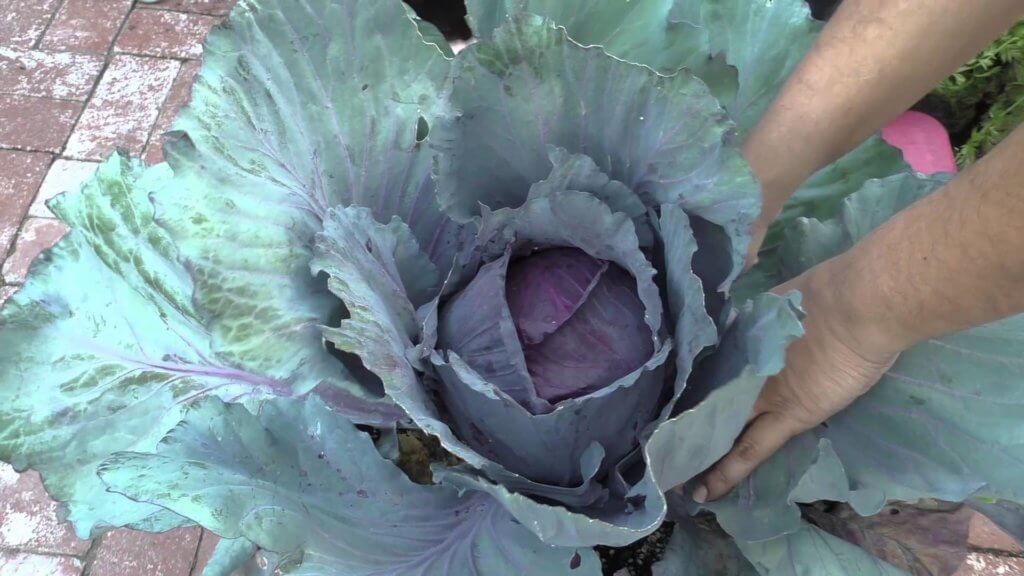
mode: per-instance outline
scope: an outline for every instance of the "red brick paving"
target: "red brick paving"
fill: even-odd
[[[97,550],[89,576],[125,576],[134,575],[189,576],[194,563],[201,531],[198,527],[178,529],[164,534],[151,534],[123,529],[114,530],[104,536]]]
[[[29,96],[77,100],[84,101],[89,95],[104,65],[103,55],[25,50],[0,46],[0,92]]]
[[[41,45],[42,49],[58,51],[104,53],[108,51],[132,5],[132,0],[64,0],[64,3],[46,33]]]
[[[44,153],[7,150],[0,149],[0,213],[0,258],[5,257],[12,243],[24,217],[51,164],[52,156]]]
[[[34,47],[50,21],[54,11],[60,4],[60,0],[5,0],[0,16],[0,37],[4,46],[26,48]]]
[[[55,217],[46,205],[46,201],[62,193],[76,191],[89,178],[93,175],[99,163],[64,159],[58,159],[51,166],[28,212],[28,216],[43,218],[51,218]]]
[[[38,555],[12,551],[0,550],[0,575],[9,576],[81,576],[83,565],[82,560],[74,557]],[[123,574],[122,576],[137,576],[135,575]]]
[[[57,243],[68,231],[67,227],[59,220],[52,218],[28,218],[24,223],[14,248],[5,261],[2,268],[2,276],[5,283],[16,284],[24,283],[31,264],[37,256]]]
[[[63,234],[63,227],[44,205],[46,200],[63,192],[75,190],[116,147],[159,162],[162,136],[189,97],[191,82],[198,70],[202,36],[233,6],[235,0],[167,0],[133,7],[132,0],[5,0],[0,15],[0,307],[19,289],[31,261]],[[117,529],[90,541],[77,540],[69,525],[58,521],[58,506],[47,497],[36,473],[17,474],[8,466],[0,464],[0,576],[99,576],[199,576],[218,538],[206,533],[194,527],[157,536]]]
[[[149,8],[191,12],[196,13],[222,16],[228,14],[235,3],[235,0],[164,0],[164,1],[146,6]]]
[[[234,5],[234,0],[167,0],[133,7],[131,0],[6,0],[0,13],[0,261],[5,278],[0,280],[0,307],[16,291],[32,258],[60,234],[61,228],[42,202],[56,194],[75,189],[97,166],[79,159],[101,160],[115,148],[125,149],[154,163],[160,161],[162,137],[189,96],[191,82],[197,70],[201,37]],[[91,542],[78,540],[68,526],[57,521],[57,506],[47,498],[35,473],[19,475],[0,463],[0,576],[81,576],[88,562],[90,576],[198,576],[212,553],[218,537],[193,527],[157,536],[116,529]],[[956,576],[975,576],[1024,574],[1024,554],[1018,544],[980,516],[972,522],[969,543],[975,551]]]
[[[195,565],[193,569],[194,574],[201,574],[209,562],[220,539],[217,535],[205,530],[202,535],[199,547],[196,554]]]
[[[163,161],[163,146],[165,139],[164,134],[172,129],[173,123],[181,109],[187,104],[191,97],[192,85],[201,65],[200,61],[189,61],[183,65],[173,85],[154,128],[149,142],[143,157],[148,164],[156,164]]]
[[[74,127],[75,122],[82,110],[82,104],[78,102],[12,95],[0,95],[0,148],[9,148],[53,152],[59,152]]]
[[[135,54],[168,58],[192,59],[201,57],[203,41],[210,29],[221,21],[221,17],[170,11],[137,9],[131,14],[115,44],[115,50]]]
[[[4,546],[26,551],[76,556],[82,556],[90,549],[91,541],[78,539],[70,525],[60,521],[58,514],[58,505],[48,497],[36,472],[30,472],[19,476],[12,483],[8,477],[8,484],[0,490],[0,541]],[[7,469],[6,476],[14,475],[13,470]]]
[[[101,161],[117,149],[123,149],[135,156],[140,156],[181,65],[177,60],[152,58],[118,54],[111,62],[67,143],[65,155],[71,158]]]

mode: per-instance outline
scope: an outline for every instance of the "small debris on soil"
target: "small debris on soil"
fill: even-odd
[[[628,546],[618,548],[603,546],[595,547],[601,561],[603,576],[652,576],[652,565],[662,558],[670,537],[674,528],[674,523],[665,522],[659,529],[650,535]]]
[[[417,430],[403,430],[398,433],[399,449],[399,457],[396,463],[399,468],[403,470],[409,479],[418,484],[429,485],[434,483],[431,468],[432,463],[439,462],[449,466],[458,465],[461,461],[444,449],[437,438]]]

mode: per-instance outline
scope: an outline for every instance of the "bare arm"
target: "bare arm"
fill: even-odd
[[[920,341],[1024,312],[1024,130],[1022,126],[985,158],[936,193],[904,210],[845,254],[829,260],[778,289],[800,289],[804,295],[806,336],[788,349],[785,369],[766,383],[743,432],[730,452],[710,469],[692,494],[697,502],[722,496],[791,438],[822,423],[871,388],[902,351]],[[766,202],[759,231],[761,235],[793,190],[815,170],[847,152],[913,102],[930,87],[1024,14],[1024,0],[847,0],[749,139],[745,153],[765,189]]]
[[[1024,15],[1024,0],[845,0],[746,142],[745,155],[764,189],[764,208],[757,229],[757,246],[768,226],[797,187],[813,173],[848,152],[900,114]]]
[[[1024,127],[1019,127],[992,152],[939,191],[904,210],[848,252],[825,265],[821,275],[829,284],[846,286],[842,302],[848,322],[862,325],[857,330],[866,334],[874,344],[895,353],[921,341],[1024,312]]]
[[[918,342],[1024,312],[1024,127],[1020,127],[985,158],[937,192],[902,211],[846,253],[820,264],[778,290],[798,289],[804,294],[806,336],[788,349],[785,369],[767,382],[754,407],[749,424],[731,451],[711,468],[694,492],[695,500],[715,499],[725,494],[792,437],[813,427],[840,411],[873,386],[902,351]]]

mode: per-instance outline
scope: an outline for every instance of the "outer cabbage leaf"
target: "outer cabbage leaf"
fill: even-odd
[[[186,521],[157,507],[107,493],[95,475],[95,467],[114,451],[151,449],[180,418],[184,404],[195,398],[212,394],[234,399],[292,392],[287,382],[234,368],[217,357],[200,313],[191,305],[192,284],[165,231],[154,224],[149,194],[171,178],[166,165],[144,170],[142,165],[116,155],[101,166],[79,193],[66,194],[51,202],[52,210],[73,229],[66,238],[37,261],[27,283],[0,312],[0,458],[20,469],[39,469],[51,496],[66,504],[69,518],[84,539],[103,527],[128,525],[163,531]]]
[[[837,161],[823,168],[802,185],[787,202],[780,215],[773,224],[764,243],[765,249],[780,244],[785,229],[798,217],[816,218],[821,220],[830,219],[837,215],[843,199],[862,188],[870,180],[901,174],[909,174],[910,169],[899,150],[886,143],[881,137],[876,135]]]
[[[570,38],[584,45],[597,45],[616,57],[649,66],[665,74],[686,67],[704,81],[744,134],[754,126],[817,36],[822,25],[812,20],[804,0],[776,0],[772,2],[752,2],[748,0],[638,0],[603,3],[575,0],[469,0],[469,18],[478,35],[488,39],[500,24],[521,11],[544,16],[565,27]],[[787,205],[779,222],[789,221],[799,216],[831,218],[840,199],[858,190],[867,179],[884,177],[908,170],[899,152],[876,135],[837,162],[823,169],[800,188]],[[776,225],[765,246],[776,245],[781,224]]]
[[[798,292],[784,296],[763,294],[740,309],[736,320],[723,336],[718,348],[699,365],[691,379],[691,385],[680,398],[680,412],[659,426],[644,447],[645,457],[659,485],[666,490],[688,481],[707,468],[727,452],[745,425],[755,400],[767,378],[781,370],[787,346],[803,334],[800,317]]]
[[[233,572],[244,568],[253,558],[257,550],[255,544],[245,538],[225,539],[221,538],[217,543],[212,554],[203,571],[203,576],[232,576]]]
[[[481,41],[461,52],[454,62],[451,99],[454,112],[432,128],[432,145],[437,151],[438,194],[443,208],[458,219],[469,219],[478,213],[481,204],[494,209],[521,206],[531,186],[551,174],[550,145],[590,157],[606,175],[635,191],[646,205],[679,204],[685,211],[725,228],[731,241],[734,271],[739,272],[749,238],[748,227],[760,210],[759,189],[735,145],[730,121],[702,82],[686,71],[670,77],[660,76],[649,69],[611,58],[599,48],[582,48],[549,22],[534,16],[517,16],[496,32],[493,41]],[[536,102],[546,103],[539,111]]]
[[[707,32],[693,22],[670,18],[674,0],[636,0],[620,2],[589,2],[585,0],[467,0],[469,22],[476,36],[489,39],[502,24],[523,12],[533,13],[552,20],[565,28],[571,38],[583,45],[597,45],[618,58],[652,67],[660,72],[670,74],[681,68],[701,65],[710,57]]]
[[[660,263],[664,273],[669,317],[674,318],[675,352],[675,366],[676,372],[673,397],[678,397],[682,392],[690,375],[694,361],[701,351],[717,342],[719,334],[716,325],[709,315],[702,279],[695,273],[695,268],[702,268],[695,259],[698,248],[698,243],[686,214],[677,205],[663,205],[660,210],[659,237],[663,251],[663,256]],[[665,410],[670,410],[675,403],[669,403]]]
[[[736,122],[741,132],[746,133],[756,124],[798,63],[814,42],[821,25],[812,19],[807,4],[802,0],[776,0],[769,2],[742,0],[714,0],[703,2],[692,0],[677,0],[670,17],[698,23],[706,32],[710,42],[710,54],[724,53],[727,63],[735,67],[738,73],[738,86],[734,97],[726,99],[724,94],[717,95]]]
[[[797,532],[763,542],[751,543],[737,542],[741,551],[762,576],[846,576],[850,574],[861,576],[907,576],[904,572],[873,556],[857,546],[835,537],[816,527],[805,523]]]
[[[168,228],[196,282],[196,305],[209,318],[216,351],[235,365],[286,379],[301,393],[323,383],[372,400],[374,389],[360,386],[326,350],[318,327],[341,310],[321,279],[309,275],[312,242],[329,207],[354,204],[369,208],[380,222],[399,216],[434,262],[446,270],[455,251],[459,229],[438,211],[431,179],[429,151],[417,139],[419,120],[435,114],[448,62],[435,45],[425,43],[399,0],[246,0],[235,7],[224,28],[213,30],[206,42],[203,68],[194,87],[192,103],[174,126],[185,134],[165,151],[176,180],[155,195],[160,223]]]
[[[691,510],[707,509],[715,513],[720,525],[735,538],[746,541],[762,541],[799,530],[802,522],[801,513],[796,504],[824,500],[857,502],[858,508],[868,513],[875,513],[886,503],[878,491],[866,490],[857,491],[851,490],[846,472],[827,439],[817,439],[812,432],[796,436],[735,489],[721,499],[700,505],[691,504]]]
[[[552,547],[541,543],[488,496],[478,493],[463,495],[451,487],[414,485],[395,465],[380,456],[370,438],[312,396],[306,401],[275,400],[265,403],[256,417],[240,405],[229,405],[214,400],[198,404],[160,444],[155,454],[126,452],[115,455],[100,468],[100,476],[111,489],[179,512],[225,538],[244,537],[267,550],[302,557],[295,574],[395,575],[446,576],[456,567],[468,575],[572,574],[599,575],[599,562],[594,551]]]
[[[757,571],[742,555],[733,540],[719,529],[713,526],[707,526],[688,518],[679,520],[676,524],[662,558],[652,566],[652,576],[757,576]]]
[[[491,482],[469,470],[456,468],[435,468],[434,475],[442,484],[463,490],[482,491],[501,502],[517,521],[539,537],[545,543],[557,546],[582,547],[596,545],[625,546],[655,531],[661,524],[666,512],[664,497],[649,471],[645,470],[639,481],[631,487],[624,501],[615,506],[603,505],[585,513],[571,510],[560,504],[549,504],[511,490],[504,485]]]
[[[650,226],[647,220],[647,208],[639,196],[622,183],[611,179],[600,169],[592,159],[582,154],[572,154],[563,148],[551,147],[548,151],[548,157],[552,165],[552,170],[548,176],[530,187],[528,198],[534,198],[565,190],[579,191],[589,193],[604,202],[612,212],[621,212],[633,219],[634,226],[642,246],[648,246],[652,242]]]

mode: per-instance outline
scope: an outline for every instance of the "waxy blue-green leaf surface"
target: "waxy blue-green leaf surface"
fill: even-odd
[[[224,538],[244,537],[265,549],[280,553],[302,552],[298,574],[400,576],[516,576],[535,573],[594,576],[601,571],[593,550],[553,547],[541,543],[490,497],[478,492],[462,494],[454,488],[413,484],[395,465],[380,456],[370,438],[314,397],[305,401],[275,400],[263,404],[257,417],[243,407],[212,400],[193,407],[184,421],[161,442],[155,454],[119,453],[100,467],[101,478],[113,490],[166,507],[192,519]]]
[[[431,119],[441,105],[438,99],[449,62],[435,45],[425,44],[400,0],[245,0],[234,9],[225,26],[210,33],[190,106],[174,126],[186,134],[167,147],[167,156],[176,180],[155,195],[159,222],[167,227],[196,281],[196,305],[208,317],[216,351],[236,365],[288,380],[302,393],[322,383],[365,398],[373,397],[325,349],[319,327],[340,312],[338,300],[308,271],[313,239],[330,207],[353,204],[367,207],[381,223],[400,216],[434,263],[445,269],[450,263],[459,229],[438,211],[431,179],[429,150],[416,140],[420,117]]]
[[[686,213],[678,206],[662,205],[658,226],[663,252],[662,264],[666,288],[668,315],[674,319],[675,351],[675,362],[676,372],[673,398],[677,397],[683,391],[690,376],[694,361],[699,353],[707,347],[716,343],[719,336],[714,320],[710,317],[706,306],[705,287],[694,270],[694,257],[698,249],[698,243]],[[671,402],[665,410],[673,408]]]
[[[656,482],[666,490],[688,481],[707,468],[727,452],[743,428],[764,382],[782,368],[786,349],[791,342],[803,335],[799,307],[800,297],[797,292],[784,296],[763,294],[739,310],[737,319],[723,337],[716,351],[696,368],[690,386],[680,399],[682,411],[659,426],[645,445],[645,459],[652,468]]]
[[[833,536],[814,526],[804,523],[798,531],[768,541],[753,543],[737,542],[740,550],[761,576],[906,576],[906,573],[875,557],[855,545]]]
[[[191,304],[191,282],[166,232],[154,225],[149,193],[171,179],[166,165],[145,170],[141,164],[114,155],[78,193],[68,193],[51,203],[54,212],[74,230],[34,265],[28,282],[0,312],[0,458],[18,467],[40,470],[51,496],[67,504],[68,516],[83,538],[106,526],[132,525],[162,531],[187,521],[158,507],[107,493],[94,474],[96,465],[117,450],[150,450],[180,418],[185,403],[208,394],[237,400],[292,391],[286,383],[263,375],[239,370],[217,358],[201,315]]]
[[[431,140],[437,154],[438,195],[444,209],[461,221],[478,214],[480,203],[494,209],[520,206],[532,185],[551,173],[550,145],[590,157],[604,174],[632,189],[649,208],[669,202],[724,228],[731,239],[734,270],[739,272],[749,237],[748,227],[760,210],[759,189],[736,146],[732,123],[702,82],[686,71],[666,78],[644,67],[611,58],[599,48],[583,48],[550,22],[535,16],[518,16],[496,31],[492,42],[480,42],[464,50],[454,61],[451,94],[451,114],[433,126]]]
[[[648,66],[668,75],[685,67],[705,82],[745,135],[755,125],[816,38],[823,25],[812,20],[804,0],[775,0],[771,2],[744,0],[631,0],[594,3],[587,0],[468,0],[469,22],[478,36],[490,38],[498,26],[523,12],[541,15],[566,28],[569,37],[583,45],[596,45],[618,58]],[[787,222],[799,216],[831,218],[839,201],[860,188],[864,181],[909,171],[899,152],[876,135],[849,154],[817,173],[792,196],[779,220]],[[778,224],[766,245],[773,246],[778,242]]]
[[[501,25],[523,12],[536,14],[549,19],[566,28],[569,36],[582,45],[597,45],[618,58],[648,66],[669,75],[681,68],[698,66],[709,58],[707,33],[695,23],[671,17],[674,0],[639,0],[599,2],[588,2],[584,0],[467,0],[468,21],[476,36],[489,39]]]
[[[232,539],[219,539],[212,554],[204,567],[202,576],[230,576],[237,570],[244,569],[246,564],[252,561],[257,549],[255,545],[249,540],[241,537]]]
[[[736,545],[729,536],[716,527],[703,525],[689,518],[677,520],[671,536],[662,557],[651,566],[652,576],[757,576],[757,572],[742,555]]]

